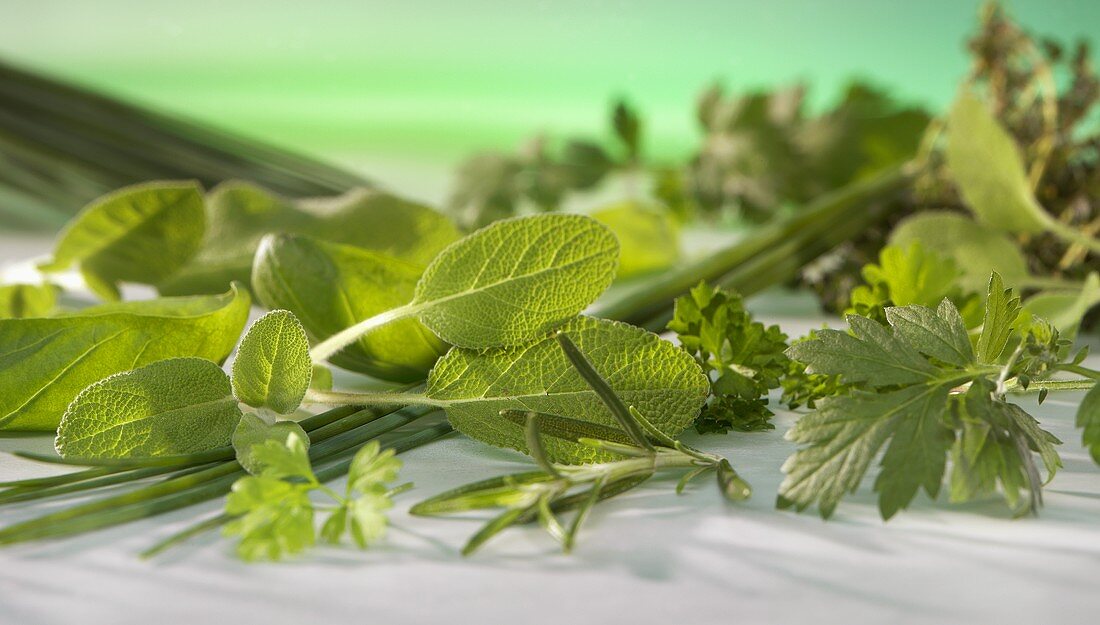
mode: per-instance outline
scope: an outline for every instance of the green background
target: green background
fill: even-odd
[[[143,2],[128,0],[77,2],[0,0],[0,56],[120,95],[282,144],[350,162],[390,158],[439,163],[452,162],[473,150],[492,147],[513,148],[534,132],[604,134],[607,108],[616,95],[625,95],[646,115],[648,152],[669,156],[687,151],[696,139],[691,106],[701,88],[717,78],[733,89],[804,80],[812,84],[811,100],[816,106],[833,99],[850,77],[868,77],[904,99],[939,107],[949,100],[968,63],[962,41],[975,26],[979,2],[942,0],[904,1],[834,0],[635,2],[499,0],[372,2]],[[1100,1],[1018,1],[1006,3],[1015,16],[1034,31],[1069,39],[1100,34]]]

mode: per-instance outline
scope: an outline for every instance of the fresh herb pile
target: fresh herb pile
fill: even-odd
[[[771,400],[805,411],[787,437],[798,446],[786,463],[776,505],[830,516],[878,461],[874,488],[884,520],[907,508],[919,491],[958,502],[1001,496],[1012,514],[1038,513],[1043,488],[1061,466],[1056,439],[1010,395],[1090,388],[1077,413],[1083,442],[1100,463],[1100,374],[1072,344],[1100,297],[1099,243],[1089,225],[1095,194],[1095,143],[1083,125],[1098,90],[1083,49],[1073,56],[1070,92],[1048,89],[1047,74],[1062,52],[1033,41],[992,7],[973,46],[979,64],[943,118],[895,104],[875,89],[853,85],[840,105],[815,117],[802,111],[800,89],[734,97],[712,88],[699,103],[705,142],[687,164],[650,163],[642,153],[643,120],[623,103],[612,114],[615,144],[537,142],[521,155],[481,155],[465,164],[446,213],[376,190],[357,188],[330,197],[301,199],[258,176],[205,189],[194,181],[159,181],[124,187],[92,201],[64,227],[36,282],[0,285],[0,429],[56,431],[56,455],[20,454],[41,461],[84,467],[61,475],[0,483],[0,505],[84,495],[85,500],[0,529],[0,545],[76,535],[226,496],[224,511],[150,547],[149,556],[219,527],[246,560],[281,559],[323,542],[368,546],[383,539],[393,499],[408,490],[395,455],[454,433],[530,456],[533,470],[481,481],[421,500],[410,511],[423,517],[494,508],[498,512],[464,547],[469,554],[509,526],[537,522],[568,552],[592,506],[669,472],[682,476],[676,490],[712,473],[724,498],[737,503],[752,493],[727,459],[680,442],[683,431],[751,437],[772,428]],[[799,279],[847,316],[848,330],[822,329],[793,341],[780,328],[755,321],[743,298]],[[677,232],[725,218],[753,225],[749,235],[704,256],[683,249]],[[628,179],[622,201],[584,215],[559,210],[567,199],[618,176]],[[77,273],[100,303],[79,308],[58,284],[57,274]],[[124,301],[132,285],[143,285],[160,297]],[[348,479],[342,493],[324,484],[342,475]],[[269,311],[249,324],[253,306]]]

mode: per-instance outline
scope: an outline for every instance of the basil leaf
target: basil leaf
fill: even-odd
[[[323,340],[356,323],[408,302],[412,297],[422,269],[414,265],[370,251],[349,246],[327,243],[301,236],[273,235],[264,239],[256,258],[253,282],[257,296],[267,307],[288,309],[295,314],[315,341]],[[407,382],[422,380],[435,362],[446,350],[446,345],[416,319],[404,319],[387,325],[363,336],[329,359],[337,366],[390,381]]]
[[[33,319],[0,319],[0,429],[51,430],[56,428],[66,408],[81,390],[104,377],[168,358],[192,356],[220,362],[231,352],[247,320],[250,303],[248,293],[235,286],[225,295],[165,299],[107,304],[60,317]]]
[[[69,406],[61,421],[56,441],[57,452],[64,457],[89,458],[129,458],[184,454],[204,451],[226,445],[242,414],[231,392],[229,378],[216,363],[198,358],[174,358],[160,361],[128,372],[112,375],[84,389]]]
[[[545,413],[619,429],[619,422],[567,359],[553,336],[521,346],[479,350],[455,348],[440,360],[429,377],[426,395],[444,405],[451,423],[463,433],[493,445],[526,451],[524,428],[501,416],[501,410],[524,410]],[[646,416],[658,430],[673,438],[694,421],[708,394],[709,383],[696,362],[689,354],[654,334],[623,323],[584,317],[567,322],[562,328],[621,399]],[[554,461],[579,463],[611,458],[610,454],[564,439],[549,437],[543,439],[548,456]]]
[[[263,237],[270,233],[287,233],[307,235],[334,242],[354,245],[384,253],[423,267],[441,250],[460,236],[449,219],[426,206],[375,191],[358,189],[336,197],[299,200],[283,198],[253,184],[242,182],[226,182],[214,189],[207,197],[209,233],[200,253],[176,275],[157,284],[164,294],[190,294],[222,291],[231,280],[249,282],[255,253]]]
[[[579,215],[548,214],[498,221],[464,238],[440,253],[428,268],[418,284],[410,308],[416,311],[420,320],[444,340],[459,347],[480,348],[525,343],[577,314],[595,300],[610,284],[615,274],[619,250],[615,237],[608,229],[591,218]]]
[[[89,287],[99,296],[108,300],[117,300],[119,282],[157,283],[173,274],[200,249],[205,229],[205,215],[200,187],[194,182],[155,182],[127,187],[98,199],[86,207],[63,230],[56,245],[52,260],[40,267],[43,271],[54,272],[78,265]]]
[[[55,285],[46,283],[41,285],[23,284],[0,285],[0,318],[20,318],[43,317],[52,313],[55,309],[60,288]]]
[[[309,344],[303,327],[293,314],[284,310],[276,310],[266,314],[253,323],[242,340],[232,367],[232,380],[233,390],[238,400],[252,407],[269,409],[278,414],[290,414],[298,408],[310,384],[312,372],[312,363],[309,356]]]

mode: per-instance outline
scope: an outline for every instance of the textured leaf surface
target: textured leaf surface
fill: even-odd
[[[1020,152],[1014,140],[1000,125],[982,101],[970,94],[962,94],[953,106],[948,120],[949,139],[946,151],[947,164],[968,206],[980,221],[991,228],[1012,232],[1042,232],[1050,218],[1034,198]]]
[[[8,285],[0,285],[0,319],[7,318],[17,318],[44,317],[53,312],[56,306],[59,288],[51,284],[12,284]]]
[[[163,293],[180,294],[221,292],[231,280],[249,282],[255,253],[263,237],[270,233],[287,233],[307,235],[334,242],[354,245],[376,251],[424,267],[441,250],[459,237],[459,232],[447,218],[426,206],[404,200],[388,194],[360,189],[336,197],[301,200],[283,198],[250,183],[230,182],[218,186],[207,197],[209,232],[200,254],[176,275],[158,285]]]
[[[84,209],[61,233],[51,262],[42,268],[47,271],[59,271],[78,264],[90,287],[105,299],[118,299],[117,286],[120,282],[156,283],[169,277],[194,256],[201,246],[205,229],[205,212],[201,190],[195,182],[157,182],[128,187],[98,199]]]
[[[81,392],[68,408],[61,422],[56,441],[57,451],[64,457],[89,458],[125,458],[183,454],[203,451],[227,444],[241,416],[237,402],[232,395],[229,378],[218,365],[208,360],[193,358],[177,358],[160,361],[128,372],[113,375],[90,386]]]
[[[1014,331],[1014,325],[1021,312],[1020,297],[1014,296],[1011,289],[1005,288],[1002,278],[994,272],[990,277],[986,302],[986,307],[981,333],[977,342],[976,349],[979,362],[991,364],[999,364],[1008,356],[1005,352]]]
[[[591,218],[578,215],[548,214],[499,221],[468,236],[443,251],[431,264],[418,284],[412,304],[418,311],[420,320],[447,342],[463,347],[479,348],[521,344],[574,316],[590,304],[610,285],[615,273],[619,250],[615,237],[608,229]]]
[[[225,359],[234,347],[247,320],[250,302],[247,292],[235,287],[225,295],[176,298],[107,304],[62,317],[35,319],[0,319],[0,429],[51,430],[56,428],[67,406],[85,387],[110,375],[169,358],[191,356],[219,362]]]
[[[297,409],[310,385],[312,364],[309,354],[309,344],[303,327],[291,312],[284,310],[275,310],[266,314],[253,323],[242,340],[232,367],[232,381],[234,393],[238,400],[252,407],[269,409],[279,414],[290,414]]]
[[[499,415],[503,409],[531,410],[618,428],[617,421],[568,361],[555,340],[550,337],[521,346],[483,350],[452,349],[433,370],[428,382],[427,396],[447,403],[446,410],[453,425],[465,434],[493,445],[527,451],[522,427]],[[567,323],[562,328],[626,404],[634,406],[665,434],[674,437],[694,421],[708,393],[709,383],[692,356],[656,335],[623,323],[581,317]],[[547,453],[556,461],[579,463],[606,457],[589,448],[565,440],[546,438]]]
[[[975,357],[966,328],[958,311],[949,301],[945,300],[937,310],[922,306],[907,306],[886,308],[886,315],[897,336],[917,351],[947,363],[959,366],[964,366],[974,363]]]
[[[879,387],[926,381],[936,375],[936,369],[916,351],[875,321],[857,316],[848,316],[852,334],[829,329],[818,331],[816,340],[793,344],[787,351],[788,357],[807,364],[809,372],[843,376],[842,380],[849,383],[865,383],[873,387]]]
[[[994,395],[997,367],[978,367],[959,311],[946,299],[936,310],[921,306],[894,307],[885,311],[890,328],[860,317],[849,317],[852,335],[829,330],[797,345],[798,358],[818,368],[853,379],[858,386],[822,400],[817,410],[799,419],[787,438],[803,446],[782,466],[786,477],[779,488],[778,507],[804,509],[816,503],[821,516],[829,518],[844,495],[857,489],[872,461],[888,441],[875,484],[881,514],[886,520],[907,507],[922,488],[934,500],[941,490],[949,453],[952,457],[951,499],[961,501],[988,494],[1001,482],[1010,505],[1016,508],[1021,487],[1030,490],[1032,506],[1039,502],[1040,481],[1031,454],[1037,453],[1051,476],[1062,464],[1054,447],[1059,442],[1022,409]],[[950,395],[953,389],[969,384],[965,399]],[[995,279],[993,291],[1005,295]],[[926,367],[914,367],[914,359],[923,361]],[[874,375],[875,364],[884,372],[882,376]]]
[[[662,208],[649,206],[631,201],[605,207],[592,213],[592,217],[609,228],[619,241],[620,251],[617,278],[624,279],[665,269],[676,263],[680,257],[679,227],[670,213]]]
[[[314,341],[320,341],[360,321],[410,302],[423,268],[384,255],[350,246],[327,243],[300,236],[274,235],[265,238],[257,255],[253,283],[258,298],[271,308],[285,308],[296,315]],[[386,325],[362,337],[330,359],[333,364],[354,371],[393,381],[408,382],[422,380],[435,362],[446,350],[446,345],[416,319],[404,319]]]

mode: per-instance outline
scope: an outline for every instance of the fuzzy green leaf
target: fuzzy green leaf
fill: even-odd
[[[227,444],[242,415],[232,394],[229,379],[217,364],[200,358],[175,358],[156,362],[132,371],[116,374],[89,386],[75,398],[62,417],[56,441],[57,452],[64,457],[85,458],[127,458],[185,454],[209,450]]]
[[[320,341],[358,322],[406,303],[412,298],[423,268],[379,253],[344,245],[333,244],[299,236],[273,235],[264,239],[256,256],[253,283],[258,298],[270,308],[285,308],[295,314],[315,341]],[[423,379],[434,363],[446,350],[446,345],[416,319],[405,319],[394,322],[369,333],[333,356],[330,362],[341,367],[390,381],[409,382]]]
[[[936,374],[936,369],[915,350],[878,323],[855,315],[847,317],[853,334],[827,329],[818,331],[815,340],[796,343],[786,351],[790,358],[805,363],[809,372],[830,375],[839,375],[845,383],[865,383],[873,387],[880,387],[928,381]]]
[[[1003,129],[982,101],[968,93],[963,93],[956,101],[950,113],[948,122],[949,139],[946,151],[947,164],[968,206],[985,226],[1002,231],[1036,233],[1043,232],[1051,218],[1038,203],[1033,195],[1020,151],[1012,137]]]
[[[523,346],[482,350],[453,349],[435,366],[428,380],[427,397],[444,403],[452,425],[471,437],[498,446],[526,451],[524,428],[501,416],[501,410],[526,410],[551,414],[617,428],[618,421],[565,357],[555,339],[548,337]],[[696,362],[685,351],[649,332],[617,322],[581,317],[567,323],[562,328],[626,405],[633,406],[666,435],[674,437],[694,420],[708,393],[708,382]],[[544,442],[550,459],[560,462],[585,462],[608,457],[606,453],[570,441],[549,437]]]
[[[118,282],[133,282],[154,284],[169,277],[194,256],[201,246],[205,229],[205,213],[200,186],[193,182],[155,182],[128,187],[97,199],[82,210],[61,233],[51,261],[40,268],[45,271],[60,271],[77,264],[92,289],[104,299],[118,300]]]
[[[937,311],[924,306],[907,306],[886,308],[885,312],[890,324],[895,330],[896,335],[917,351],[947,363],[963,367],[975,362],[975,357],[966,328],[957,309],[949,300],[944,299]]]
[[[589,217],[563,214],[549,214],[499,221],[476,232],[448,247],[432,262],[419,282],[411,305],[422,322],[447,342],[461,347],[482,348],[525,343],[574,316],[594,301],[607,287],[614,277],[619,250],[615,237],[607,228]]]
[[[269,409],[283,415],[293,413],[299,406],[310,385],[312,364],[309,354],[309,344],[303,327],[291,312],[284,310],[276,310],[266,314],[253,323],[241,341],[232,369],[233,390],[238,400],[252,407]]]
[[[54,430],[70,402],[86,387],[108,376],[168,358],[197,357],[221,363],[232,350],[248,317],[250,298],[246,292],[235,286],[225,295],[173,298],[102,305],[72,315],[38,319],[0,319],[0,429]]]
[[[158,284],[161,292],[167,294],[186,294],[218,292],[233,280],[249,283],[253,258],[262,238],[269,233],[286,233],[307,235],[333,242],[360,246],[423,267],[441,250],[460,236],[457,229],[446,217],[425,206],[377,191],[357,189],[336,197],[295,200],[281,197],[251,183],[232,181],[220,185],[207,195],[209,233],[199,254],[177,274]]]

